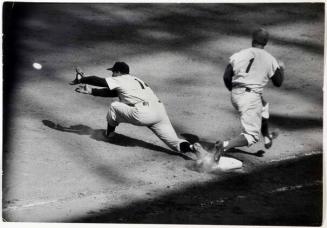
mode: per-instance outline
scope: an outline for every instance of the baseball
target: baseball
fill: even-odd
[[[33,68],[37,70],[41,70],[42,69],[42,65],[39,63],[35,62],[34,64],[33,62]]]

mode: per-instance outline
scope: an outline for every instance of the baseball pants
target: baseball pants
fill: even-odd
[[[255,143],[259,141],[261,125],[263,107],[261,98],[261,94],[253,92],[249,92],[245,91],[245,88],[237,88],[232,90],[232,94],[231,99],[233,105],[240,115],[240,119],[242,127],[242,133],[245,137],[248,142],[248,147]]]
[[[139,126],[146,126],[150,129],[168,146],[172,149],[176,151],[180,151],[180,143],[188,141],[178,138],[178,137],[170,121],[163,104],[157,101],[147,103],[140,102],[133,106],[130,106],[126,104],[121,102],[116,101],[111,103],[107,117],[108,124],[114,127],[119,125],[119,123],[128,123]]]
[[[263,105],[262,112],[262,117],[266,119],[269,119],[270,115],[269,114],[269,103],[265,102]]]

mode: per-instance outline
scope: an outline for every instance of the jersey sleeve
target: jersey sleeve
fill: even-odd
[[[104,79],[106,80],[106,81],[110,90],[113,90],[119,87],[119,83],[117,79],[112,77],[108,77]]]
[[[277,60],[273,57],[272,56],[271,66],[268,72],[268,76],[269,78],[273,77],[277,69],[278,67],[279,69],[279,66]]]
[[[232,57],[231,55],[229,59],[229,63],[233,68],[235,63],[235,62],[238,57],[238,55],[240,54],[237,53],[233,54]]]

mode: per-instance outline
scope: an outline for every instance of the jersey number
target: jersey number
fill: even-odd
[[[251,67],[254,60],[254,58],[252,58],[252,60],[251,58],[247,67],[246,72],[247,74],[249,72]]]
[[[149,86],[145,83],[140,81],[141,80],[135,79],[140,85],[142,89],[146,89],[144,88]]]

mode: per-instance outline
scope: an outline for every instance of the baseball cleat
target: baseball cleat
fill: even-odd
[[[105,134],[105,136],[108,138],[112,138],[117,134],[114,132],[108,132],[106,129]]]
[[[115,132],[110,132],[108,133],[107,131],[103,131],[102,134],[105,140],[105,141],[110,142],[114,142],[116,134]]]
[[[203,157],[209,153],[203,148],[201,144],[197,142],[198,143],[195,143],[193,144],[194,152],[196,155],[198,159],[202,157]]]
[[[218,163],[223,153],[224,148],[223,146],[223,142],[219,140],[215,143],[215,147],[216,151],[214,155],[214,160]]]
[[[267,150],[268,149],[272,146],[272,142],[273,142],[272,138],[268,137],[264,137],[264,142],[265,140],[264,145],[264,146]]]
[[[82,70],[78,67],[75,68],[76,74],[75,79],[68,84],[72,85],[76,85],[80,83],[80,79],[84,77],[84,72],[82,72]]]
[[[273,133],[269,134],[269,137],[265,136],[264,139],[264,145],[266,149],[272,148],[271,147],[273,142],[273,138],[274,139],[278,137],[278,132],[271,132]]]

